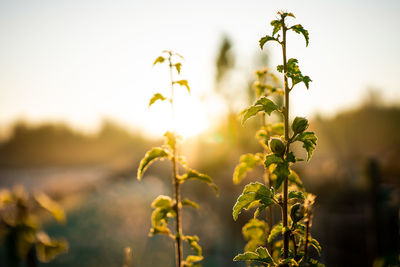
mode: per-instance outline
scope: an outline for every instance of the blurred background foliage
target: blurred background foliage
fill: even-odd
[[[140,130],[132,131],[111,120],[105,120],[100,130],[94,134],[85,134],[64,124],[56,123],[31,124],[23,121],[16,122],[9,136],[0,143],[0,187],[11,188],[15,185],[23,185],[29,193],[44,192],[63,206],[67,217],[65,224],[59,224],[43,217],[43,227],[50,236],[66,238],[69,244],[69,252],[59,256],[49,263],[39,263],[40,266],[123,266],[126,246],[132,249],[132,266],[174,266],[173,243],[166,237],[161,236],[147,237],[150,228],[151,202],[158,194],[171,194],[170,179],[170,163],[158,161],[147,173],[140,184],[136,179],[136,171],[141,157],[150,147],[161,144],[162,140],[150,139],[142,134]],[[338,111],[334,116],[328,117],[316,114],[310,119],[310,127],[318,137],[318,148],[308,166],[298,164],[296,171],[300,173],[308,190],[317,195],[313,234],[320,242],[323,248],[321,259],[327,266],[373,266],[388,266],[386,261],[398,259],[399,249],[400,129],[400,105],[389,106],[380,100],[379,89],[367,89],[368,93],[356,108]],[[218,127],[186,140],[180,149],[194,168],[211,176],[220,189],[220,198],[216,198],[209,188],[189,183],[184,185],[183,198],[189,195],[191,199],[199,203],[201,208],[197,211],[187,210],[183,211],[184,231],[188,234],[197,233],[204,251],[204,266],[244,266],[244,263],[233,263],[232,258],[241,251],[246,241],[242,238],[241,229],[251,215],[243,216],[235,223],[231,216],[232,207],[243,187],[233,185],[232,174],[241,154],[255,152],[260,149],[253,135],[260,122],[254,119],[241,126],[238,117],[241,105],[253,102],[255,97],[251,86],[255,79],[254,74],[236,68],[233,46],[228,36],[224,36],[216,60],[215,92],[221,96],[229,107]],[[2,242],[0,246],[0,266],[7,266],[7,242]],[[268,57],[257,54],[253,69],[268,66]],[[232,86],[238,73],[247,79],[247,87]],[[256,180],[263,174],[261,169],[250,173],[250,179]]]

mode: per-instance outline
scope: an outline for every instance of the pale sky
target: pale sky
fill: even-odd
[[[180,99],[188,105],[182,105],[187,120],[194,118],[198,127],[206,127],[217,112],[225,110],[221,102],[211,97],[215,72],[214,64],[219,45],[224,33],[231,37],[238,62],[238,68],[250,72],[250,63],[259,49],[258,41],[263,35],[272,33],[270,23],[278,10],[287,10],[297,15],[292,24],[300,23],[310,31],[310,44],[306,49],[303,37],[294,33],[289,36],[288,57],[297,57],[303,73],[310,76],[313,81],[308,92],[302,85],[295,89],[292,95],[292,114],[311,116],[316,112],[329,115],[357,104],[368,86],[380,88],[384,99],[392,103],[400,103],[400,57],[398,49],[400,41],[400,1],[396,0],[340,0],[332,1],[310,0],[275,1],[263,0],[205,0],[201,1],[179,0],[164,1],[158,0],[137,1],[61,0],[22,1],[2,0],[0,4],[0,124],[3,128],[20,117],[33,122],[54,120],[66,122],[85,130],[95,129],[104,117],[112,118],[129,126],[143,128],[147,131],[157,130],[165,119],[167,106],[159,105],[152,109],[147,108],[149,99],[154,93],[168,89],[166,70],[163,66],[151,67],[154,60],[164,48],[176,51],[186,56],[182,78],[188,78],[193,93],[190,99],[182,89]],[[267,44],[268,49],[272,54],[272,65],[281,64],[280,48],[273,44]],[[193,123],[185,127],[195,127]]]

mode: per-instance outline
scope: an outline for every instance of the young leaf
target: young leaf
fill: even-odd
[[[271,243],[277,236],[278,238],[278,235],[282,233],[282,223],[281,223],[274,225],[272,228],[268,237],[268,243]]]
[[[153,65],[156,65],[158,63],[163,63],[165,60],[165,58],[161,56],[160,56],[154,61]]]
[[[245,176],[247,172],[251,170],[258,165],[262,164],[262,158],[261,160],[262,155],[254,154],[252,154],[248,153],[250,154],[245,154],[240,157],[239,163],[234,170],[233,179],[234,184],[239,184]]]
[[[198,256],[201,256],[202,254],[202,249],[198,243],[199,239],[197,235],[193,235],[195,236],[185,236],[184,238],[188,243],[192,249],[196,252]]]
[[[181,201],[182,206],[189,206],[194,208],[197,209],[199,208],[199,206],[196,202],[192,201],[190,201],[190,200],[186,198]]]
[[[178,73],[179,74],[180,74],[182,65],[181,63],[177,63],[175,64],[174,65],[174,66],[176,69]]]
[[[216,185],[215,183],[214,185],[213,179],[209,176],[205,174],[200,173],[195,170],[191,169],[189,169],[185,174],[178,178],[183,182],[186,181],[190,179],[195,179],[208,184],[211,188],[212,187],[218,197],[218,189]]]
[[[194,267],[193,263],[195,263],[203,260],[203,256],[189,255],[188,257],[187,255],[186,261],[185,259],[184,266],[187,267]]]
[[[271,256],[266,248],[262,247],[258,247],[255,252],[246,252],[242,254],[237,255],[233,260],[234,261],[256,261],[268,264],[275,265],[275,264]]]
[[[166,96],[165,98],[162,94],[159,93],[155,93],[157,94],[154,94],[152,98],[151,98],[149,103],[149,107],[153,104],[158,100],[162,101],[166,100]]]
[[[188,81],[186,80],[179,80],[177,81],[173,81],[173,84],[178,84],[178,85],[186,87],[190,95],[190,88],[188,84]]]
[[[307,30],[303,28],[304,27],[300,24],[296,24],[298,25],[295,25],[289,28],[299,34],[302,34],[304,37],[306,41],[306,46],[308,46],[309,42],[309,34]]]
[[[35,200],[39,203],[40,206],[50,212],[51,215],[59,222],[63,223],[66,219],[64,210],[58,203],[54,201],[45,194],[43,193],[39,193],[34,195]]]
[[[264,185],[258,182],[254,182],[256,183],[251,183],[245,186],[242,194],[238,198],[233,208],[233,212],[232,214],[235,221],[236,221],[238,216],[243,209],[247,210],[253,205],[257,204],[261,204],[265,206],[268,206],[273,203],[271,190]]]
[[[266,43],[270,41],[275,41],[279,42],[278,41],[276,38],[266,35],[267,36],[263,37],[259,40],[260,48],[263,49],[263,47],[265,44]]]
[[[173,203],[170,197],[169,196],[159,195],[152,203],[152,208],[154,208],[154,210],[152,214],[152,224],[153,228],[151,230],[150,235],[157,234],[169,234],[170,232],[168,228],[166,227],[167,223],[168,217],[172,217],[175,216],[175,212],[173,210]]]
[[[271,21],[271,26],[275,27],[273,29],[272,37],[273,36],[280,30],[282,26],[282,22],[279,20],[275,20]]]
[[[295,141],[298,141],[303,142],[303,148],[305,148],[307,152],[307,161],[309,161],[312,155],[316,145],[317,139],[317,138],[314,133],[315,132],[304,132],[300,134],[295,138]]]
[[[60,254],[68,251],[68,244],[67,242],[63,240],[51,239],[47,234],[43,232],[39,232],[36,236],[37,241],[36,244],[36,252],[38,259],[42,262],[48,262],[55,258],[56,256]]]
[[[269,115],[274,111],[279,109],[279,108],[274,102],[269,99],[265,97],[261,97],[255,104],[246,109],[243,113],[242,123],[243,125],[245,121],[251,117],[256,115],[259,111],[263,111]]]
[[[159,195],[151,204],[152,208],[156,209],[157,208],[161,208],[169,210],[172,209],[173,204],[171,198],[168,196],[163,195]]]
[[[163,148],[159,147],[155,147],[150,150],[151,151],[146,152],[145,156],[144,157],[141,161],[138,169],[137,176],[138,180],[141,180],[143,174],[151,163],[158,159],[164,159],[164,158],[169,156],[169,153]]]
[[[165,139],[165,143],[169,148],[172,152],[175,148],[176,144],[178,140],[181,140],[181,136],[173,132],[167,131],[164,135]]]

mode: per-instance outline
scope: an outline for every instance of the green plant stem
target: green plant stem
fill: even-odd
[[[285,158],[289,151],[290,142],[289,141],[289,89],[287,75],[287,69],[286,46],[286,33],[287,29],[283,17],[282,22],[282,31],[283,39],[281,44],[282,46],[283,59],[284,77],[285,96],[284,119],[285,139],[286,145]],[[286,229],[288,225],[288,180],[287,176],[284,180],[282,192],[283,196],[282,214],[282,218],[283,228]],[[284,259],[288,258],[289,254],[289,243],[290,233],[287,231],[285,231],[283,237]]]
[[[302,261],[307,262],[308,254],[308,248],[309,238],[310,222],[310,218],[308,218],[306,222],[306,227],[305,238],[304,255],[304,260]]]
[[[266,233],[267,239],[269,235],[273,225],[273,213],[272,206],[268,206],[266,210],[267,216],[267,224],[268,228],[266,232]],[[270,187],[272,186],[272,183],[269,171],[267,170],[269,169],[264,166],[264,181],[267,186]],[[262,125],[265,126],[266,126],[266,116],[264,112],[262,115]],[[273,250],[273,248],[272,244],[267,244],[269,250],[271,254]],[[264,154],[267,154],[268,150],[264,149]]]
[[[172,149],[173,155],[172,159],[173,169],[173,175],[174,197],[175,201],[174,210],[176,214],[176,226],[175,241],[175,245],[176,267],[182,267],[183,257],[182,237],[181,214],[181,205],[180,186],[180,182],[178,178],[177,154],[176,143],[176,137],[174,133],[174,140]],[[173,100],[174,94],[173,85],[174,87],[173,81],[172,66],[171,58],[169,58],[170,75],[171,83],[171,96],[170,100],[172,113],[172,117],[174,118],[174,109]],[[174,131],[175,134],[175,128]]]

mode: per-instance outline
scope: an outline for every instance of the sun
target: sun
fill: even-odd
[[[210,121],[207,117],[206,107],[203,102],[185,92],[181,93],[177,92],[174,96],[174,112],[172,113],[169,101],[167,101],[156,103],[150,107],[148,116],[146,119],[145,127],[154,137],[158,137],[168,131],[173,130],[186,139],[194,137],[210,128]]]

